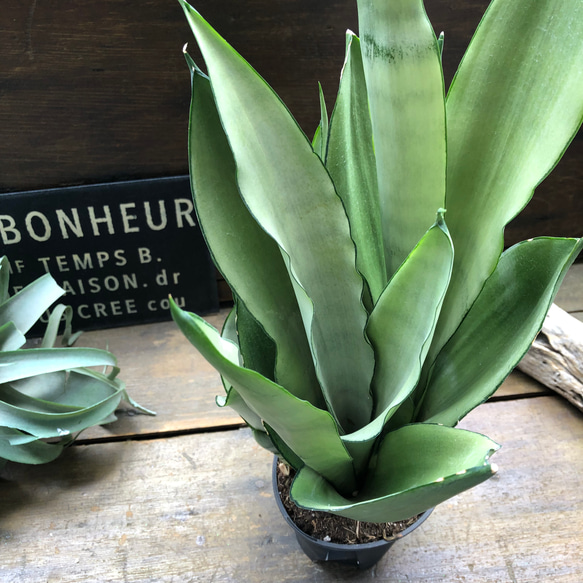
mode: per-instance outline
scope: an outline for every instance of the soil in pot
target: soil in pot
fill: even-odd
[[[363,544],[383,540],[390,541],[396,539],[400,533],[416,522],[420,515],[403,521],[379,524],[359,521],[334,515],[324,512],[314,511],[297,507],[290,498],[290,489],[295,474],[294,470],[282,463],[277,463],[277,485],[280,497],[285,509],[292,520],[303,532],[319,540],[341,544]]]

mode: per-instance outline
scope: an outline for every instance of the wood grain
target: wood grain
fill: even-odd
[[[518,365],[519,369],[568,400],[583,412],[583,323],[555,305],[552,305],[545,319],[541,332],[527,353]]]
[[[307,560],[277,512],[270,487],[271,455],[257,446],[246,429],[150,441],[91,445],[72,448],[53,465],[41,467],[9,467],[0,483],[0,578],[3,583],[137,581],[145,583],[196,582],[230,582],[243,583],[363,581],[407,582],[522,583],[540,581],[579,583],[583,578],[580,550],[583,543],[583,500],[580,495],[583,470],[583,416],[566,402],[553,396],[487,404],[468,415],[463,426],[486,434],[504,445],[494,458],[501,470],[493,479],[439,506],[427,522],[414,533],[397,544],[374,570],[364,573],[325,568]]]

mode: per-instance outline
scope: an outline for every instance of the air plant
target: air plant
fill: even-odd
[[[57,284],[50,274],[45,274],[12,296],[9,292],[10,267],[6,256],[0,260],[0,466],[9,461],[30,464],[40,464],[52,461],[86,428],[114,421],[116,409],[123,398],[143,413],[153,413],[136,404],[126,392],[124,383],[117,377],[119,371],[114,355],[105,350],[71,347],[80,334],[72,334],[72,309],[60,303],[50,313],[45,333],[39,347],[28,348],[25,335],[65,291]],[[61,339],[62,347],[54,347],[62,319],[66,324]]]

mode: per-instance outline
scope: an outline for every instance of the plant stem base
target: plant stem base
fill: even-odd
[[[420,515],[404,521],[382,524],[361,522],[322,512],[316,512],[299,508],[290,500],[289,491],[293,477],[293,469],[288,475],[279,466],[277,458],[275,458],[273,468],[273,486],[276,503],[285,520],[294,531],[299,544],[306,555],[313,561],[332,562],[349,565],[362,570],[370,568],[379,561],[395,542],[419,526],[431,513],[431,509]]]

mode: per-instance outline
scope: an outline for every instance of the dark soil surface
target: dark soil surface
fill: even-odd
[[[297,507],[290,497],[290,490],[295,471],[284,464],[278,462],[277,477],[279,494],[284,506],[294,523],[305,533],[317,539],[340,544],[357,544],[368,543],[380,540],[391,540],[397,538],[400,533],[417,520],[417,516],[404,521],[389,523],[374,523],[358,521],[324,512],[309,510]]]

